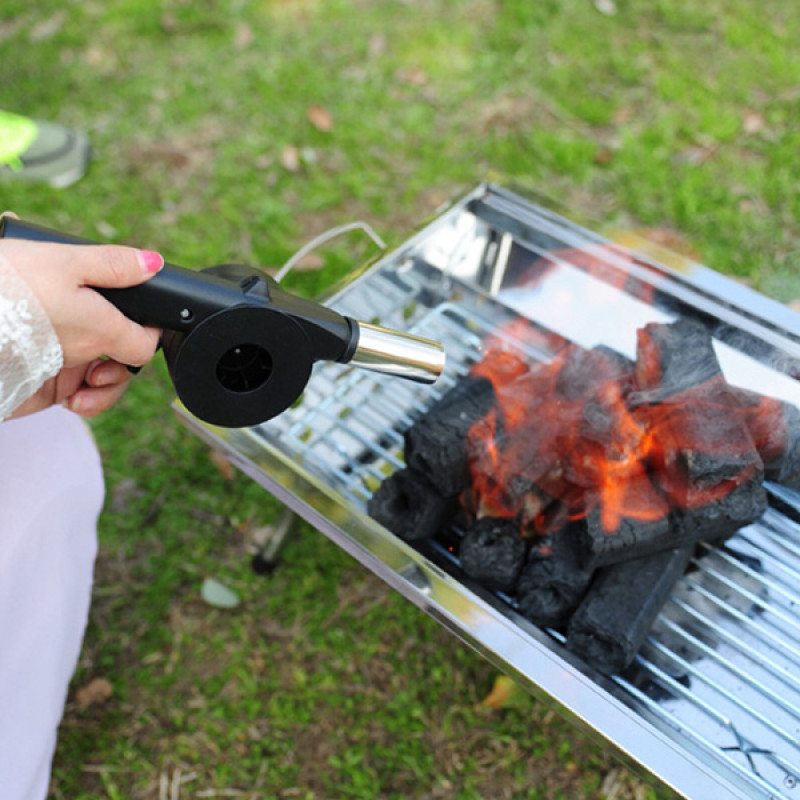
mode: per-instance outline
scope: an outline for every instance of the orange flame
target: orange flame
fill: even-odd
[[[492,381],[496,406],[470,429],[467,439],[472,485],[468,504],[475,514],[519,519],[523,532],[545,533],[564,523],[564,518],[578,519],[598,509],[604,530],[613,534],[623,519],[658,520],[674,509],[693,508],[718,500],[750,476],[752,465],[726,480],[692,480],[687,462],[698,448],[714,447],[710,457],[721,456],[736,464],[736,456],[751,452],[754,444],[760,453],[780,455],[781,436],[774,431],[782,418],[778,402],[729,388],[721,377],[650,404],[640,390],[659,389],[662,376],[658,345],[643,328],[637,335],[637,361],[629,364],[601,350],[587,351],[564,342],[520,318],[488,341],[484,359],[472,368],[471,375]],[[611,285],[646,300],[647,287],[629,276],[624,264],[636,263],[633,254],[616,245],[598,245],[582,250],[564,250],[535,262],[516,284],[538,282],[561,260]],[[529,363],[507,345],[509,339],[557,354],[548,362]],[[702,430],[706,423],[724,418],[731,422],[727,434],[714,437],[713,446]]]
[[[472,373],[491,379],[496,395],[495,407],[470,429],[467,440],[472,481],[472,506],[479,514],[519,519],[524,531],[547,532],[555,524],[548,501],[558,501],[571,519],[578,519],[598,508],[603,528],[611,534],[618,529],[623,519],[656,520],[667,515],[672,508],[694,508],[720,499],[750,475],[746,469],[728,480],[705,485],[691,480],[683,459],[697,447],[697,428],[726,415],[730,420],[730,434],[714,442],[714,456],[735,458],[753,448],[752,438],[735,436],[740,421],[730,397],[710,383],[670,397],[668,402],[630,407],[627,386],[633,385],[632,369],[622,373],[604,354],[568,346],[549,362],[523,366],[522,360],[503,351],[490,351]],[[578,353],[592,373],[585,393],[573,397],[562,379]]]

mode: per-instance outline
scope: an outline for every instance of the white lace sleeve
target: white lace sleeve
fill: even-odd
[[[57,336],[46,314],[35,296],[26,283],[0,254],[0,420],[4,419],[25,400],[36,392],[46,380],[56,375],[63,365],[63,353]]]

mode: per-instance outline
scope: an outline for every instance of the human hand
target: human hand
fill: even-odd
[[[112,304],[92,288],[124,288],[142,283],[155,275],[163,265],[163,258],[158,253],[119,246],[91,245],[67,245],[19,240],[1,239],[0,256],[26,282],[47,315],[59,341],[63,355],[63,367],[58,374],[44,383],[37,392],[15,409],[12,416],[17,417],[37,411],[56,403],[63,403],[82,416],[92,416],[112,406],[123,394],[131,375],[123,364],[140,366],[151,359],[158,344],[160,330],[141,326],[128,319]]]
[[[92,417],[112,407],[122,396],[127,388],[131,373],[126,366],[115,361],[106,359],[96,359],[88,364],[64,368],[54,377],[45,382],[41,388],[12,412],[10,419],[18,418],[44,409],[56,404],[62,404],[75,413],[84,417]]]
[[[30,287],[49,319],[61,344],[65,368],[87,364],[103,355],[121,363],[139,367],[151,359],[157,346],[160,333],[157,329],[144,327],[132,321],[93,288],[125,288],[137,285],[153,277],[163,266],[163,258],[155,252],[114,245],[69,245],[3,238],[0,242],[0,254]]]

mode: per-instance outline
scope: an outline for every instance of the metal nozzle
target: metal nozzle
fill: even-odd
[[[409,334],[358,321],[358,340],[353,356],[348,360],[351,364],[374,371],[399,377],[422,383],[433,383],[442,373],[445,362],[444,348],[437,342]]]

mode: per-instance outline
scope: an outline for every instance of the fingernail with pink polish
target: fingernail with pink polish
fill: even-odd
[[[138,250],[138,258],[145,273],[155,273],[161,270],[164,264],[164,260],[161,254],[157,252],[149,250]]]

